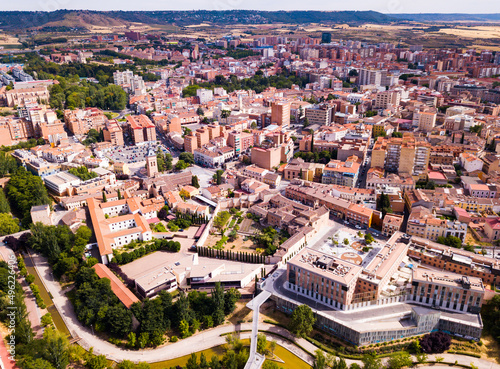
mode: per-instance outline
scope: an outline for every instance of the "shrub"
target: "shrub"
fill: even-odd
[[[174,343],[178,341],[178,337],[177,336],[173,336],[170,338],[170,342]]]
[[[35,280],[35,279],[34,275],[28,274],[25,278],[25,279],[28,284],[32,284]]]

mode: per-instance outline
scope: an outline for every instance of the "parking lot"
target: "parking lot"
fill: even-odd
[[[146,160],[146,156],[150,148],[153,148],[156,153],[158,146],[166,153],[170,153],[169,149],[161,145],[155,144],[145,144],[138,146],[117,146],[112,149],[105,154],[107,158],[114,161],[119,162],[130,164],[137,163],[144,163]]]

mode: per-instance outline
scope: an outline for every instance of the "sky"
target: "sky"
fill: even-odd
[[[60,9],[120,10],[190,10],[197,9],[220,10],[243,9],[272,10],[323,10],[327,11],[344,10],[372,10],[384,13],[500,13],[500,0],[494,0],[389,0],[316,0],[312,1],[300,0],[190,0],[175,1],[169,0],[164,1],[154,0],[72,0],[22,0],[12,1],[2,0],[1,10],[23,10],[50,11]]]

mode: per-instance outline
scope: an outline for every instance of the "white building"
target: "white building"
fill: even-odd
[[[199,97],[200,103],[201,104],[205,104],[213,100],[213,90],[203,89],[199,88],[196,92],[198,99]]]

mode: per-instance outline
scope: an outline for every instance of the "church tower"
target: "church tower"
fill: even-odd
[[[148,177],[154,177],[158,172],[157,161],[157,157],[155,151],[151,148],[149,148],[147,158],[146,156],[147,166],[147,173]]]

